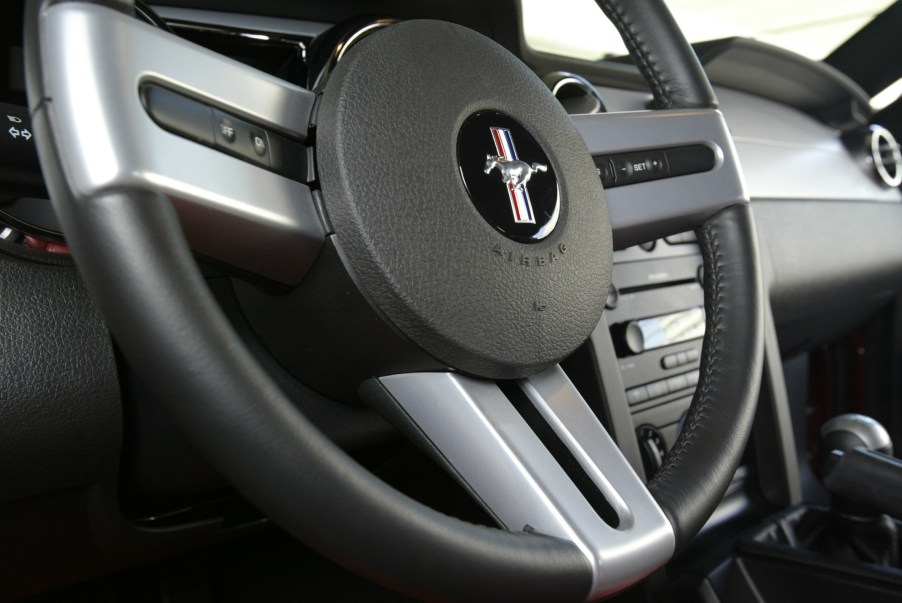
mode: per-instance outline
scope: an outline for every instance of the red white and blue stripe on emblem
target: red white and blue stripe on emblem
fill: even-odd
[[[535,224],[531,202],[525,186],[516,186],[512,183],[506,183],[515,223],[530,223]],[[490,127],[498,157],[507,161],[519,160],[513,139],[509,130],[505,128]]]

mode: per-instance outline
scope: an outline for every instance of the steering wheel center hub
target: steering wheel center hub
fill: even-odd
[[[518,59],[492,41],[472,31],[446,23],[413,20],[384,29],[352,47],[332,74],[324,89],[317,129],[318,170],[325,202],[345,264],[370,302],[404,335],[444,364],[475,375],[493,378],[521,378],[562,360],[587,338],[600,319],[611,273],[611,231],[603,189],[584,143],[570,119],[541,81]]]

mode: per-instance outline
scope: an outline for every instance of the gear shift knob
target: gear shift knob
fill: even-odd
[[[872,418],[858,414],[844,414],[835,417],[826,422],[821,428],[820,435],[821,442],[820,447],[823,454],[828,457],[834,451],[847,452],[856,447],[861,447],[889,455],[893,455],[893,444],[887,431],[880,423]]]
[[[892,457],[892,443],[887,432],[878,421],[856,413],[837,416],[825,423],[821,430],[822,469],[825,487],[832,495],[832,509],[849,517],[868,517],[883,513],[902,518],[902,460]]]
[[[896,568],[899,564],[899,527],[892,517],[902,517],[902,461],[891,456],[893,447],[888,432],[880,423],[869,417],[857,414],[844,414],[831,419],[821,427],[820,440],[824,485],[831,494],[831,512],[826,523],[820,526],[825,529],[820,546],[837,559],[851,559]]]

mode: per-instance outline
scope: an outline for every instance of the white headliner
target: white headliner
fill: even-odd
[[[745,0],[667,0],[669,5],[688,38],[693,42],[735,36],[750,37],[788,49],[816,60],[822,59],[890,4],[893,0],[791,0],[758,0],[752,3]],[[625,54],[625,50],[614,28],[604,17],[593,0],[522,0],[524,27],[527,42],[536,50],[597,61],[605,56]]]

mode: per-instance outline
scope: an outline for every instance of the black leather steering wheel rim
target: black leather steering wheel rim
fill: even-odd
[[[33,1],[27,33],[30,100],[39,151],[55,207],[80,270],[117,341],[131,363],[144,370],[163,400],[179,400],[167,409],[193,441],[248,498],[306,544],[371,579],[411,595],[434,600],[487,601],[582,601],[587,597],[592,569],[572,543],[538,535],[518,534],[476,526],[441,515],[396,492],[370,475],[314,428],[282,394],[237,338],[204,284],[168,199],[148,191],[112,191],[89,198],[72,197],[46,106],[53,98],[40,88],[42,80],[37,18],[42,6]],[[710,218],[699,231],[705,261],[708,322],[703,354],[703,375],[682,437],[649,488],[671,521],[681,546],[699,529],[723,493],[738,462],[750,429],[761,363],[761,295],[750,209],[738,205]],[[712,106],[715,100],[696,60],[660,1],[599,2],[621,30],[644,72],[650,75],[658,104],[669,107]],[[727,441],[712,471],[704,445],[710,434]]]

